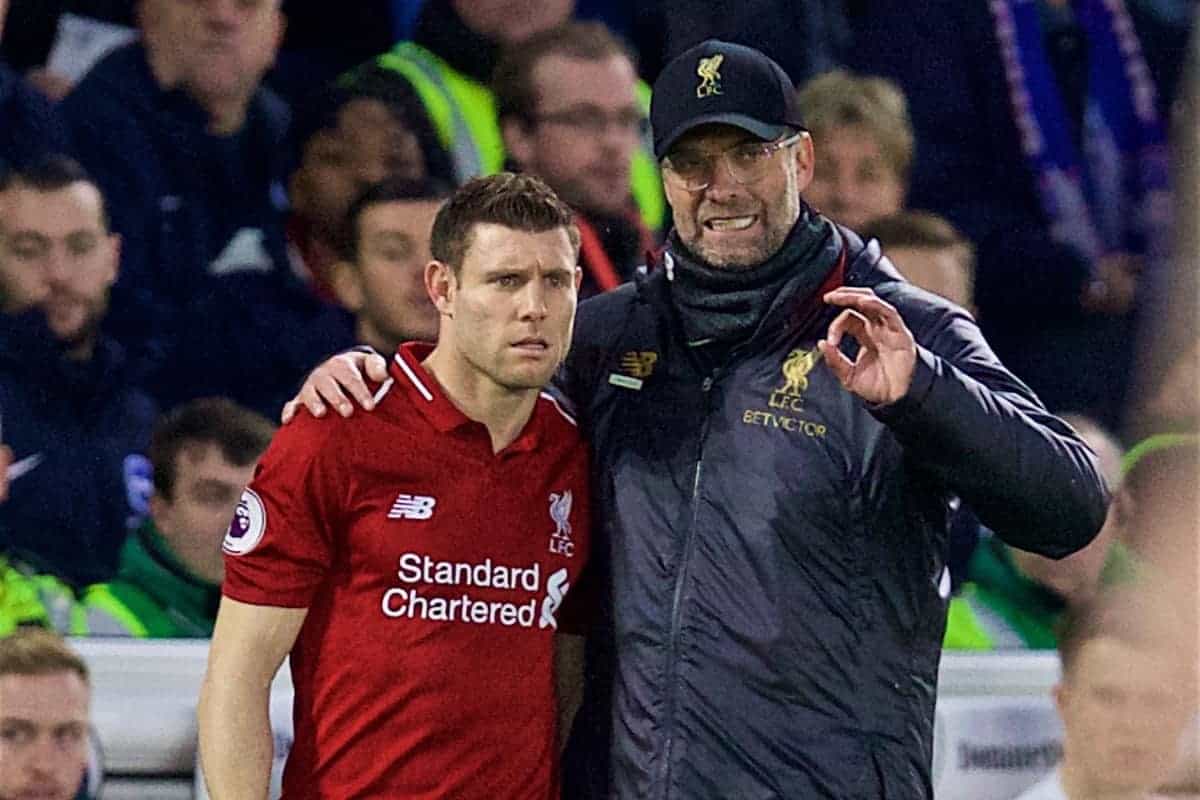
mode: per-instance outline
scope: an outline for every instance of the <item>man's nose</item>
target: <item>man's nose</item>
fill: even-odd
[[[27,766],[29,773],[43,779],[56,773],[58,768],[62,762],[64,756],[51,735],[39,735],[29,746],[27,753]]]
[[[711,198],[719,200],[727,198],[740,192],[741,184],[735,179],[726,162],[726,158],[714,158],[711,170],[709,183],[705,190],[706,194]]]
[[[520,313],[522,319],[542,319],[546,317],[548,310],[546,292],[541,280],[537,278],[528,282],[522,289],[520,293]]]
[[[43,264],[44,276],[46,282],[51,285],[57,285],[67,282],[72,272],[72,267],[63,247],[52,245],[47,251]]]

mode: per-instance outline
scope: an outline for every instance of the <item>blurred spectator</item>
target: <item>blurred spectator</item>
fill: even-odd
[[[599,22],[574,22],[539,33],[504,51],[492,81],[506,150],[519,168],[545,180],[575,211],[582,242],[580,257],[584,275],[579,297],[584,298],[629,281],[655,244],[651,234],[641,221],[629,189],[633,160],[645,131],[645,118],[638,105],[636,70],[631,52]]]
[[[393,179],[371,187],[353,203],[348,214],[343,257],[334,269],[334,286],[343,305],[355,315],[355,339],[384,354],[394,353],[401,342],[414,340],[432,342],[438,341],[439,315],[425,287],[425,267],[431,261],[430,242],[433,220],[448,192],[431,182],[416,182]]]
[[[505,153],[494,97],[489,87],[502,48],[567,22],[574,9],[574,0],[545,0],[536,4],[519,0],[429,0],[420,12],[413,41],[401,42],[389,52],[351,72],[349,83],[388,81],[417,98],[436,131],[441,144],[452,156],[456,183],[481,174],[491,174],[503,168]],[[630,184],[642,219],[648,228],[658,230],[664,221],[665,206],[655,160],[648,144],[635,155]],[[639,83],[639,108],[648,114],[649,88]]]
[[[329,283],[329,270],[337,259],[347,213],[352,201],[370,186],[390,177],[423,182],[429,175],[449,182],[453,177],[448,155],[441,149],[423,111],[410,94],[391,92],[396,83],[359,81],[351,88],[330,84],[308,98],[298,110],[291,134],[297,150],[297,164],[289,180],[292,210],[287,229],[289,244],[300,261],[315,293],[328,300],[336,299]]]
[[[283,27],[278,0],[219,0],[205,3],[140,0],[139,13],[144,41],[116,50],[98,64],[64,102],[63,109],[84,162],[93,171],[111,203],[114,229],[123,236],[122,278],[115,290],[109,328],[134,356],[141,378],[165,407],[198,396],[226,396],[272,417],[311,364],[329,351],[333,331],[339,324],[293,274],[286,254],[283,221],[287,151],[284,145],[287,109],[259,83],[275,55]]]
[[[908,95],[919,148],[908,202],[944,214],[978,244],[977,297],[984,331],[1000,357],[1054,409],[1081,408],[1111,427],[1118,423],[1130,374],[1136,302],[1147,275],[1159,267],[1166,248],[1167,166],[1162,119],[1181,61],[1185,31],[1166,24],[1145,1],[1109,2],[1103,0],[967,3],[939,0],[921,4],[881,0],[856,18],[855,68],[895,79]]]
[[[1158,359],[1166,368],[1157,374],[1158,380],[1149,384],[1149,393],[1145,398],[1133,403],[1134,413],[1130,415],[1130,427],[1137,439],[1160,432],[1200,431],[1200,338],[1194,329],[1176,338],[1189,337],[1191,341]],[[1187,261],[1179,258],[1176,269],[1186,268]]]
[[[1124,548],[1114,543],[1119,528],[1115,508],[1111,506],[1104,525],[1092,542],[1072,555],[1057,560],[1012,548],[990,533],[980,540],[967,565],[967,581],[960,594],[951,600],[943,646],[949,650],[1050,649],[1056,647],[1056,629],[1064,611],[1089,603],[1104,585],[1129,577],[1133,572]],[[1062,417],[1096,453],[1101,472],[1110,488],[1120,482],[1122,450],[1110,433],[1088,418],[1069,414]]]
[[[1179,599],[1162,594],[1154,586],[1138,584],[1101,594],[1094,602],[1073,610],[1063,630],[1060,648],[1062,675],[1053,695],[1064,726],[1063,759],[1053,774],[1020,796],[1018,800],[1094,800],[1098,798],[1148,799],[1163,797],[1154,792],[1177,759],[1184,728],[1197,710],[1195,652],[1180,641],[1188,638],[1189,622],[1194,625],[1194,608],[1181,614]]]
[[[33,628],[21,630],[0,640],[0,796],[5,799],[72,800],[83,787],[88,761],[91,687],[88,669],[85,663],[58,635],[48,631]]]
[[[1160,434],[1139,442],[1131,449],[1124,462],[1125,473],[1122,484],[1113,501],[1118,538],[1127,544],[1149,576],[1176,587],[1182,597],[1196,599],[1199,595],[1197,568],[1200,563],[1200,517],[1196,514],[1200,503],[1200,438],[1194,434]]]
[[[3,440],[15,453],[8,499],[0,508],[0,550],[15,554],[37,569],[81,585],[110,577],[127,530],[146,510],[150,465],[143,455],[154,416],[153,402],[130,386],[122,349],[99,329],[108,309],[108,292],[117,274],[120,238],[109,231],[104,201],[98,188],[76,163],[60,157],[23,171],[14,171],[0,190],[0,263],[0,277],[21,270],[41,275],[46,287],[37,308],[19,316],[0,316],[0,407],[3,413]]]
[[[914,152],[914,136],[904,94],[890,80],[838,70],[818,76],[799,88],[798,94],[803,116],[819,155],[813,179],[803,196],[810,205],[838,222],[855,230],[861,230],[873,219],[895,213],[903,209]]]
[[[221,545],[242,492],[252,476],[258,459],[270,442],[275,428],[268,420],[221,397],[191,401],[164,416],[155,427],[150,450],[155,489],[150,501],[150,516],[122,548],[118,574],[111,582],[93,585],[81,595],[86,614],[85,630],[74,632],[92,635],[187,638],[211,636],[224,575]]]
[[[0,171],[7,164],[24,166],[49,154],[66,152],[68,139],[65,128],[55,109],[47,98],[30,85],[6,63],[0,52],[0,121]],[[4,32],[9,0],[0,0],[0,42],[5,42]]]
[[[945,298],[974,314],[974,247],[946,219],[930,213],[917,211],[903,211],[868,222],[860,231],[864,239],[878,239],[885,254],[907,280],[924,289]]]
[[[574,0],[553,0],[543,3],[513,2],[509,0],[429,0],[420,12],[412,41],[400,42],[393,50],[351,72],[351,82],[384,78],[404,83],[423,105],[438,134],[442,146],[453,155],[456,182],[460,183],[473,176],[500,171],[505,156],[492,97],[487,88],[502,46],[563,23],[572,15]]]
[[[645,63],[643,75],[652,81],[666,61],[700,42],[712,38],[749,45],[761,50],[782,66],[796,85],[841,63],[850,42],[850,33],[843,9],[844,0],[654,0],[639,0],[636,5],[634,39]]]

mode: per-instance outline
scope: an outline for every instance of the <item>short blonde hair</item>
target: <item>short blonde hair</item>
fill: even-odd
[[[33,676],[49,675],[64,672],[76,673],[86,685],[90,685],[89,671],[85,662],[66,642],[61,636],[50,630],[34,627],[22,627],[0,640],[0,677],[8,675]]]
[[[859,75],[843,70],[834,70],[814,77],[798,89],[798,101],[807,127],[819,144],[821,135],[839,126],[852,126],[860,128],[874,138],[887,162],[904,183],[908,182],[915,150],[915,138],[906,98],[897,84],[883,77]]]

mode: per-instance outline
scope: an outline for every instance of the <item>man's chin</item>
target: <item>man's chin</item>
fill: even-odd
[[[759,248],[721,248],[701,247],[697,253],[704,262],[713,267],[721,269],[739,270],[750,269],[764,262],[768,256],[764,255]]]
[[[521,392],[535,390],[540,391],[548,385],[554,373],[554,368],[536,367],[529,366],[524,368],[513,369],[504,378],[502,385],[510,391]]]

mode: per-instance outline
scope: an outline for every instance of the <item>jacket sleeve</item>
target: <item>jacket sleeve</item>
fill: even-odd
[[[932,473],[970,505],[982,521],[1010,545],[1059,559],[1088,544],[1103,524],[1109,497],[1092,451],[1068,425],[1049,413],[1031,390],[1001,364],[983,338],[974,320],[958,308],[918,297],[910,301],[893,298],[917,340],[918,355],[912,384],[906,397],[889,406],[872,409],[872,413],[892,431],[913,461]]]

